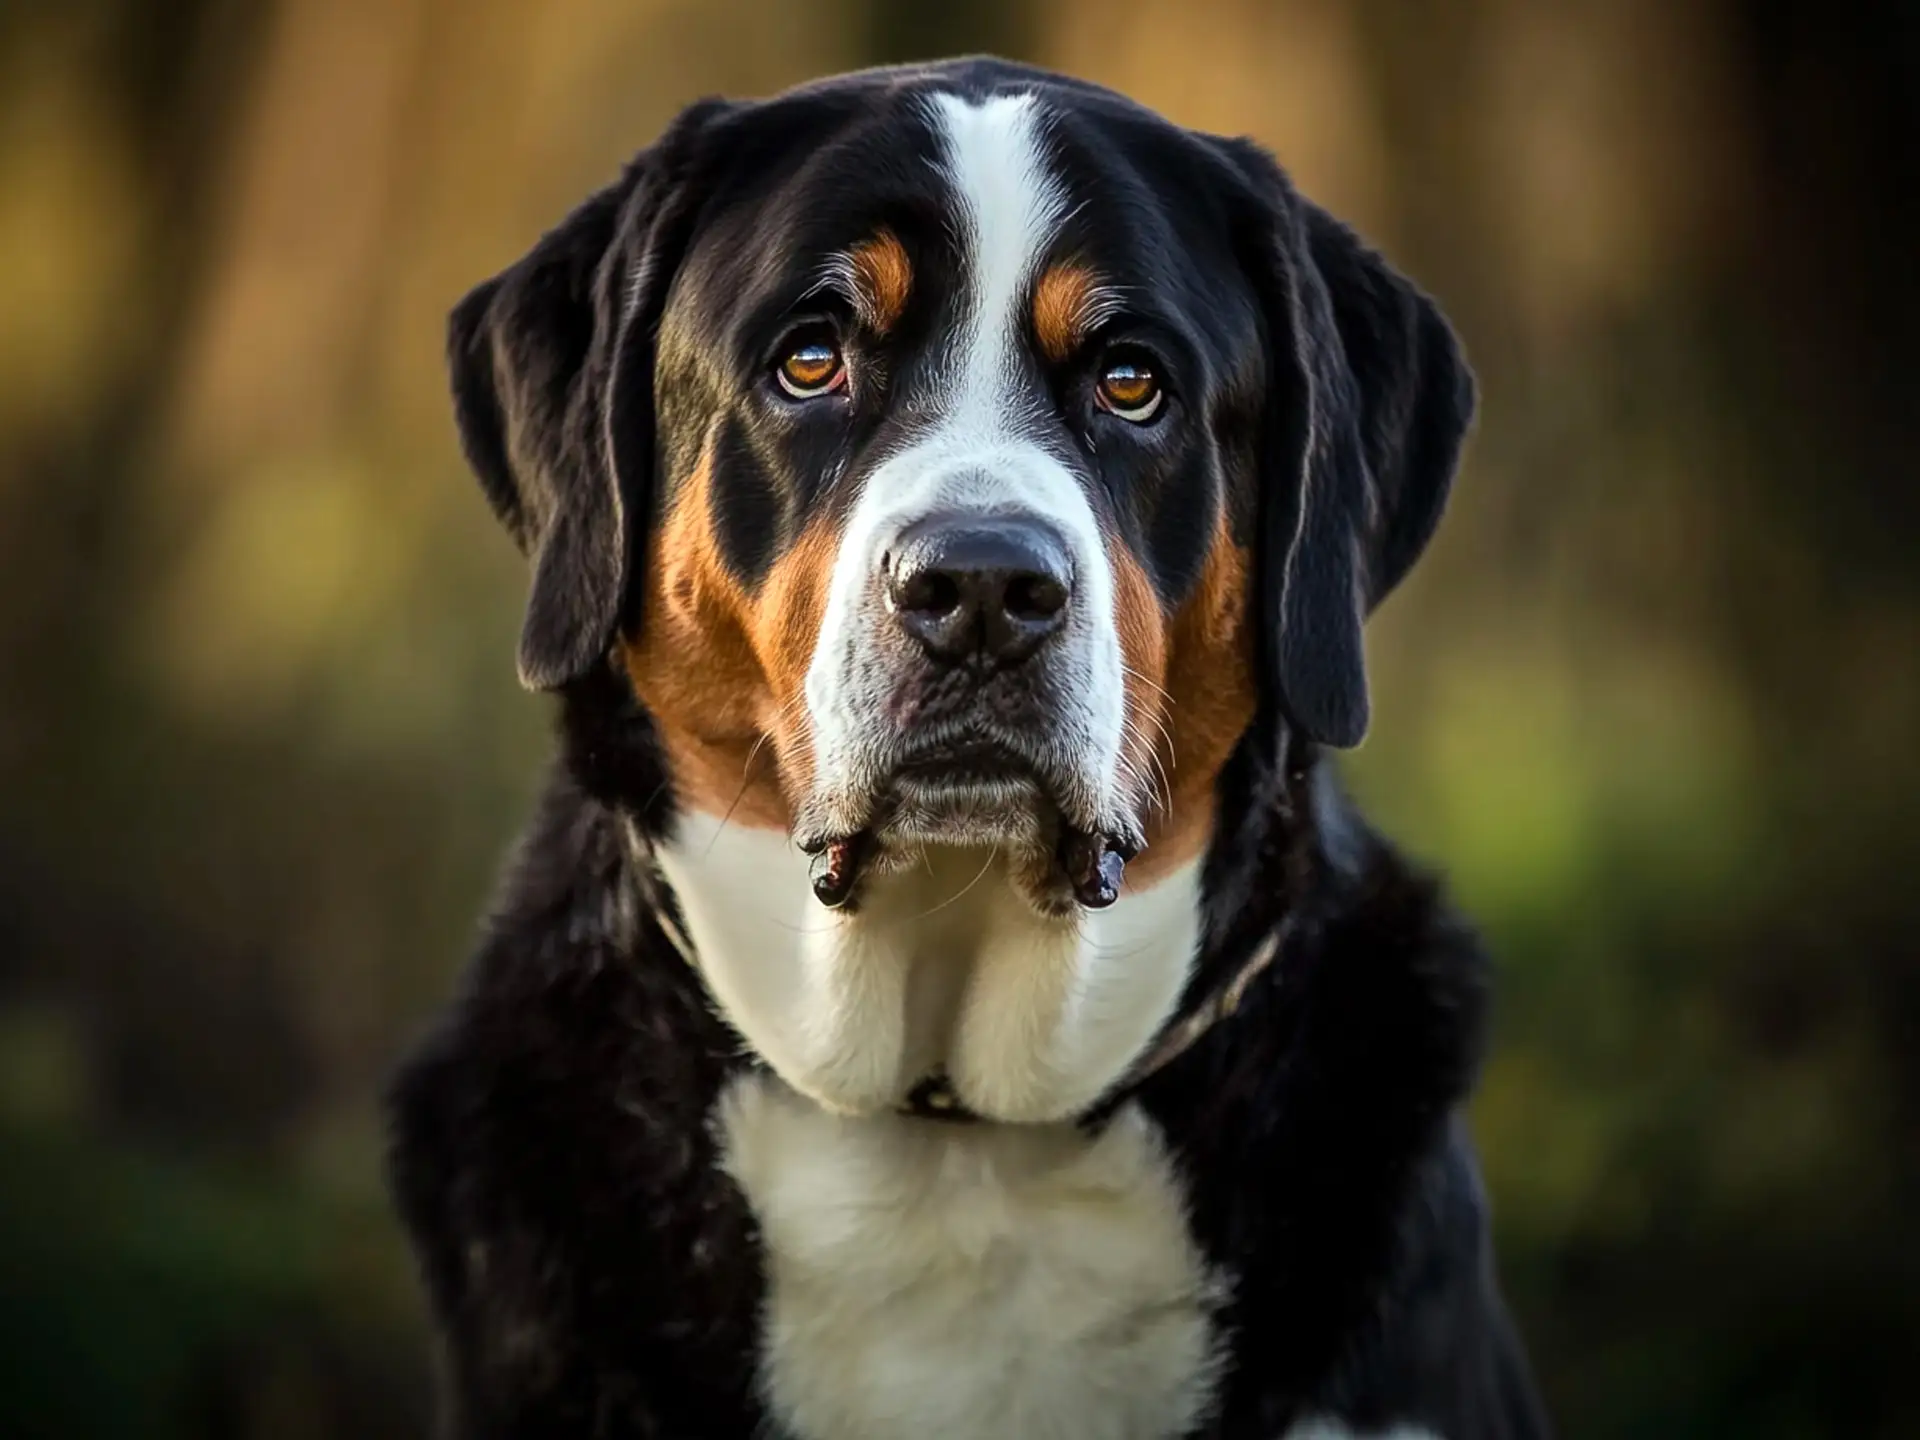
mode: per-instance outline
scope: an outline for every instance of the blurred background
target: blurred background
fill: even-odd
[[[458,461],[439,356],[444,314],[701,93],[757,94],[855,65],[986,48],[1106,81],[1192,126],[1254,134],[1444,302],[1482,373],[1484,416],[1439,542],[1373,627],[1378,726],[1350,770],[1372,812],[1451,879],[1492,936],[1502,973],[1497,1045],[1477,1107],[1507,1281],[1566,1437],[1920,1435],[1920,879],[1920,405],[1909,355],[1920,312],[1920,21],[1906,0],[1801,7],[1713,0],[1222,0],[1116,6],[1108,0],[253,0],[6,0],[0,7],[0,1435],[376,1438],[424,1433],[430,1359],[407,1256],[380,1190],[376,1093],[383,1070],[448,992],[548,749],[546,708],[513,679],[523,568]]]

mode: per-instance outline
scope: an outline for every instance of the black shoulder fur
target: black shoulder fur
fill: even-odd
[[[653,764],[642,718],[578,688],[567,698],[569,764],[557,772],[519,852],[460,997],[392,1084],[392,1180],[442,1329],[453,1436],[733,1437],[770,1433],[752,1387],[762,1278],[752,1215],[718,1164],[707,1117],[726,1079],[752,1060],[658,925],[636,839],[662,817],[621,812],[608,791],[646,798]],[[1491,1278],[1483,1198],[1456,1109],[1473,1081],[1486,1023],[1486,961],[1473,935],[1443,904],[1437,889],[1360,822],[1312,757],[1270,774],[1250,745],[1222,779],[1222,795],[1239,794],[1209,868],[1208,940],[1196,987],[1233,965],[1286,909],[1295,917],[1289,946],[1230,1016],[1137,1093],[1178,1154],[1201,1246],[1239,1277],[1229,1313],[1229,1369],[1209,1437],[1274,1440],[1301,1414],[1335,1415],[1357,1426],[1418,1421],[1449,1437],[1529,1437],[1546,1433]]]

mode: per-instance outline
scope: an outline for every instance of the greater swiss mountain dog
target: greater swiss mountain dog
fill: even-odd
[[[1061,1437],[1540,1437],[1546,1430],[1491,1272],[1485,1203],[1459,1115],[1483,1046],[1488,968],[1473,933],[1345,802],[1326,757],[1368,727],[1361,623],[1421,554],[1440,516],[1475,396],[1454,335],[1434,304],[1292,186],[1257,144],[1186,131],[1097,86],[989,59],[837,77],[760,103],[701,102],[450,319],[457,427],[488,499],[533,565],[519,675],[559,697],[562,754],[456,1002],[393,1082],[391,1176],[443,1340],[445,1433],[458,1437]]]

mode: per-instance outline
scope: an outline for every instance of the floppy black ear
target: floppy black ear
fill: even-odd
[[[493,508],[532,562],[531,588],[519,648],[519,677],[529,689],[553,689],[575,679],[602,658],[620,621],[653,488],[653,352],[666,292],[691,228],[690,190],[707,124],[722,106],[708,101],[685,112],[656,144],[632,161],[619,181],[589,198],[512,267],[468,293],[449,317],[448,350],[456,419],[464,451]]]
[[[1451,328],[1436,306],[1340,223],[1299,196],[1266,152],[1243,140],[1228,147],[1253,185],[1253,214],[1243,215],[1250,266],[1264,300],[1272,374],[1263,445],[1257,569],[1266,671],[1286,715],[1307,737],[1346,748],[1362,740],[1370,720],[1361,623],[1418,559],[1440,518],[1475,404],[1474,383]]]

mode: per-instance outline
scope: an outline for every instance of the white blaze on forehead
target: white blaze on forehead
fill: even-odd
[[[1046,167],[1041,114],[1032,95],[999,96],[975,106],[953,95],[938,95],[931,106],[945,153],[942,169],[950,183],[966,233],[971,301],[961,332],[954,420],[989,427],[1005,425],[1017,403],[1011,392],[1027,290],[1067,210],[1064,193]]]

